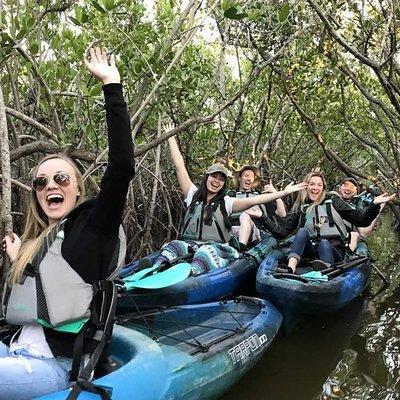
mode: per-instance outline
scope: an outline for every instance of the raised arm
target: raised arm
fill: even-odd
[[[180,151],[176,140],[174,136],[168,139],[168,143],[169,145],[171,158],[175,167],[179,184],[184,195],[186,197],[188,192],[190,188],[193,184],[190,178],[185,165],[183,157]],[[164,129],[168,130],[172,129],[172,125],[166,125]]]
[[[281,191],[277,191],[274,193],[267,193],[252,197],[245,198],[241,199],[235,199],[233,203],[232,211],[235,212],[243,211],[253,206],[262,204],[270,202],[278,199],[287,195],[301,190],[307,188],[307,183],[302,182],[297,184],[293,185],[292,184],[285,187],[285,189]]]
[[[85,64],[90,73],[103,83],[103,90],[105,98],[105,104],[109,150],[107,168],[101,182],[100,191],[93,208],[91,222],[93,230],[98,233],[109,235],[116,234],[122,221],[122,215],[130,180],[133,178],[134,171],[133,147],[130,123],[130,119],[123,96],[119,73],[112,54],[108,60],[106,52],[96,48],[90,50],[90,60],[85,60]]]

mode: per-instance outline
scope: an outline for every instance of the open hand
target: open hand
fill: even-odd
[[[374,198],[373,203],[376,204],[380,204],[387,203],[393,200],[396,196],[396,194],[390,195],[386,192]]]
[[[14,233],[9,234],[11,235],[6,235],[3,240],[2,247],[2,248],[7,254],[11,261],[12,263],[16,258],[17,256],[21,246],[21,241],[19,237]]]
[[[90,56],[90,61],[84,60],[86,66],[90,73],[94,76],[104,84],[115,83],[120,83],[120,75],[118,70],[115,64],[115,58],[113,54],[110,55],[110,60],[108,60],[107,53],[96,46],[95,48],[90,48],[89,52]]]
[[[172,130],[173,128],[174,130],[174,124],[170,122],[165,123],[163,124],[163,128],[164,132],[168,132]]]
[[[285,187],[284,191],[288,194],[300,191],[301,190],[306,189],[308,186],[309,185],[305,182],[301,182],[296,184],[291,183]]]

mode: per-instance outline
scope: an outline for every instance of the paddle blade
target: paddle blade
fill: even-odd
[[[146,277],[140,280],[130,281],[125,281],[125,288],[129,290],[133,288],[154,289],[162,288],[174,285],[186,279],[190,275],[191,269],[191,265],[188,263],[180,263],[164,271],[156,273],[152,275]]]
[[[124,278],[122,279],[126,282],[133,282],[138,281],[146,276],[151,274],[154,271],[160,268],[160,266],[158,265],[152,267],[143,269],[135,273]]]

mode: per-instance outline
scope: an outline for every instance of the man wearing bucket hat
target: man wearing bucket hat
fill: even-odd
[[[275,215],[282,217],[286,217],[286,209],[282,199],[277,199],[276,201],[256,206],[242,212],[233,213],[230,218],[232,225],[232,231],[239,240],[239,245],[241,250],[246,250],[249,241],[254,242],[260,241],[261,237],[260,229],[262,225],[258,223],[258,219],[263,216],[271,218]],[[260,186],[261,180],[261,176],[259,168],[253,165],[244,165],[236,172],[236,191],[230,191],[228,195],[238,198],[246,198],[260,195],[260,192],[255,189]],[[264,193],[273,193],[277,192],[271,182],[264,186]]]
[[[348,176],[343,179],[339,187],[339,193],[341,198],[345,201],[350,204],[357,209],[362,209],[367,206],[373,201],[373,197],[371,195],[363,196],[363,194],[359,194],[360,188],[359,182],[353,177]],[[346,222],[347,227],[350,230],[349,243],[348,245],[350,250],[355,251],[358,245],[359,239],[371,236],[376,225],[379,219],[379,214],[372,222],[369,226],[365,227],[356,227]],[[380,213],[385,206],[385,203],[382,203]]]

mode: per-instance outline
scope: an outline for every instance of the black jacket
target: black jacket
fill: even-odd
[[[332,205],[342,218],[347,221],[356,226],[363,227],[369,226],[379,213],[380,209],[380,206],[373,203],[362,210],[358,210],[353,207],[337,196],[331,196]],[[284,238],[294,233],[299,226],[301,211],[291,212],[286,218],[280,218],[278,223],[275,223],[268,218],[264,217],[264,216],[259,219],[263,226],[279,239]]]
[[[134,174],[133,147],[129,117],[122,93],[122,84],[108,84],[103,87],[108,130],[109,156],[107,168],[100,185],[100,191],[97,197],[78,206],[67,215],[67,220],[64,231],[65,237],[62,247],[62,256],[76,272],[88,283],[94,284],[103,279],[107,278],[110,261],[118,242],[118,234],[129,183]],[[73,335],[44,328],[46,337],[53,354],[71,357],[74,339]]]

